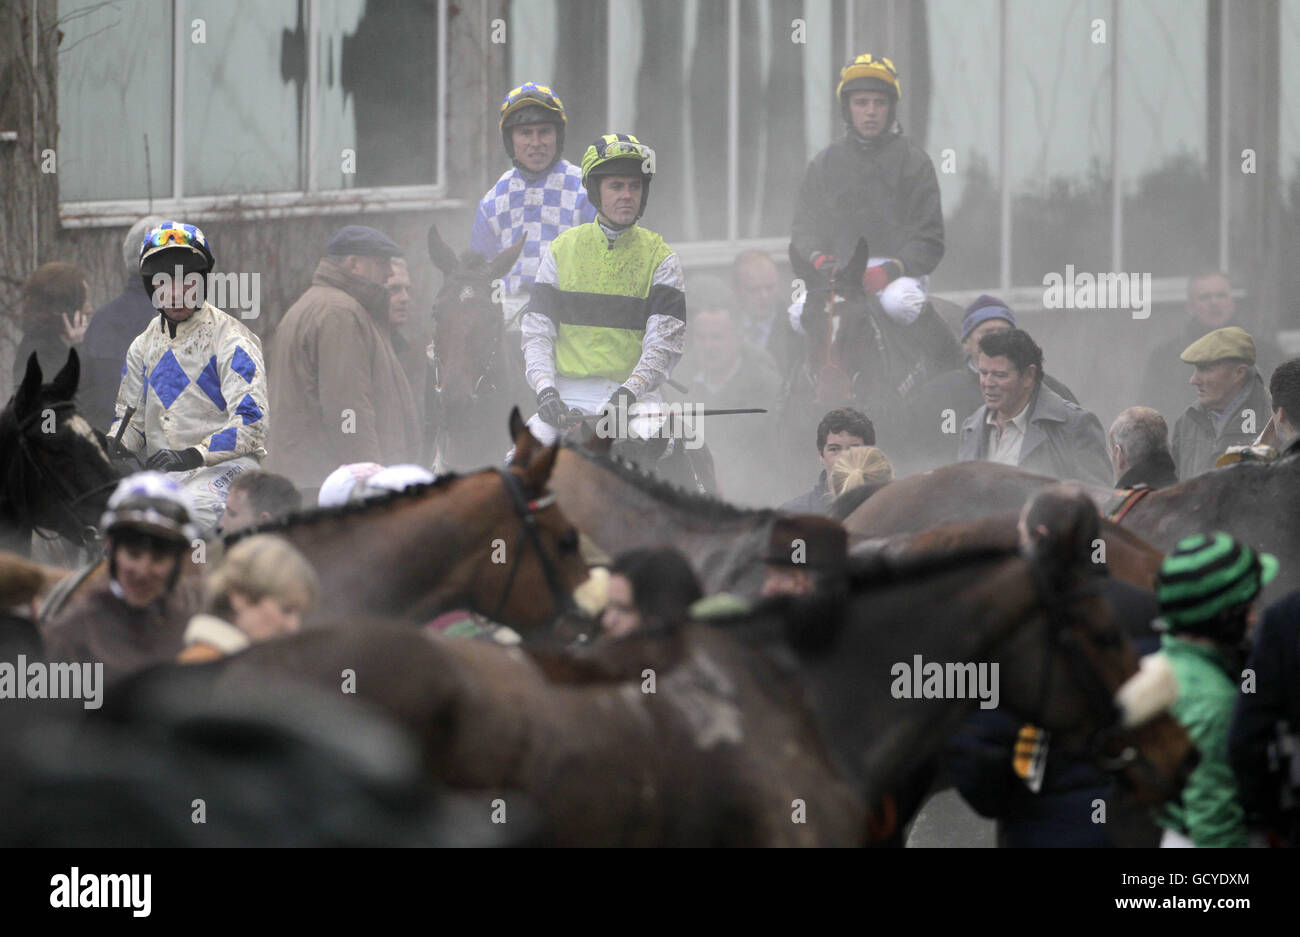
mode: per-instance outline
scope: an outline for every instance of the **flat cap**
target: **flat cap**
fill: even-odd
[[[765,563],[774,565],[806,568],[821,572],[842,572],[847,564],[848,536],[844,527],[832,519],[818,515],[793,514],[778,516],[772,527]]]
[[[327,247],[327,254],[334,256],[343,256],[352,255],[390,258],[396,256],[402,256],[403,250],[384,233],[366,226],[350,225],[342,228],[331,237]]]
[[[1241,327],[1231,326],[1210,332],[1187,347],[1181,354],[1181,360],[1190,364],[1206,364],[1225,359],[1239,359],[1253,365],[1257,359],[1254,338]]]

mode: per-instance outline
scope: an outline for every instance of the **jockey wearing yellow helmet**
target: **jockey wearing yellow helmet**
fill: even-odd
[[[920,316],[926,304],[927,276],[939,264],[944,252],[944,230],[937,176],[929,156],[903,134],[896,115],[902,86],[895,65],[888,58],[866,54],[859,55],[842,70],[837,95],[846,127],[845,135],[818,154],[809,166],[798,197],[792,229],[791,249],[795,260],[825,275],[850,259],[860,237],[865,237],[872,255],[862,279],[863,288],[877,294],[886,313],[899,322],[910,324]]]
[[[523,345],[528,383],[537,394],[539,412],[528,422],[534,437],[551,443],[573,410],[593,416],[607,403],[625,407],[636,401],[651,403],[661,401],[660,388],[682,355],[686,330],[684,283],[679,257],[658,235],[636,224],[647,204],[649,185],[655,170],[655,153],[630,134],[606,133],[589,146],[582,162],[582,183],[598,213],[596,221],[568,229],[544,249],[531,297],[522,320]]]
[[[586,196],[579,168],[561,157],[567,118],[562,101],[548,86],[527,81],[509,92],[501,104],[499,124],[503,143],[514,164],[481,199],[472,228],[470,250],[489,259],[523,239],[525,244],[517,262],[504,281],[503,307],[508,327],[518,329],[517,321],[532,288],[543,247],[568,228],[594,219],[595,213]]]

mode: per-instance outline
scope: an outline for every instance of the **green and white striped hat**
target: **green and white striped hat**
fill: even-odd
[[[1188,537],[1178,542],[1174,551],[1166,557],[1159,574],[1156,592],[1163,618],[1173,630],[1197,630],[1196,625],[1213,620],[1223,612],[1251,601],[1278,573],[1278,561],[1274,555],[1257,552],[1223,532],[1207,535],[1201,534]]]

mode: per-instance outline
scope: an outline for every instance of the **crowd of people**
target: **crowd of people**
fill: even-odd
[[[402,331],[416,305],[401,247],[379,229],[347,224],[330,237],[308,288],[278,321],[267,356],[257,335],[204,297],[204,284],[218,262],[205,233],[193,224],[148,216],[133,226],[122,243],[127,287],[92,315],[87,278],[74,264],[50,263],[34,272],[25,287],[19,373],[32,352],[50,372],[76,347],[84,364],[78,407],[118,457],[138,463],[110,500],[103,526],[110,578],[88,606],[47,626],[43,637],[51,660],[102,659],[115,678],[162,659],[205,660],[295,631],[321,591],[309,564],[283,540],[261,534],[238,541],[201,593],[179,574],[185,550],[200,536],[262,526],[305,507],[343,504],[433,479],[422,409],[430,374],[430,352]],[[1227,275],[1205,270],[1189,280],[1186,333],[1152,352],[1141,397],[1106,428],[1073,391],[1044,371],[1044,351],[1001,298],[983,294],[966,308],[956,335],[966,361],[909,387],[910,433],[878,438],[869,400],[831,408],[795,445],[813,441],[820,474],[807,492],[777,495],[761,470],[754,426],[715,420],[707,434],[723,495],[782,507],[765,567],[763,595],[805,595],[843,588],[849,539],[833,514],[836,500],[856,490],[857,503],[891,482],[896,466],[984,460],[1107,489],[1162,488],[1212,470],[1224,460],[1288,458],[1300,450],[1300,365],[1239,324]],[[547,444],[587,416],[661,403],[681,378],[677,397],[715,406],[778,408],[805,366],[806,315],[769,254],[750,250],[736,257],[727,279],[688,273],[665,239],[641,224],[655,172],[655,151],[628,132],[602,133],[576,165],[563,158],[567,117],[559,96],[545,85],[528,81],[505,95],[498,124],[511,165],[477,204],[469,245],[486,258],[524,244],[501,294],[505,341],[497,364],[536,396],[528,429]],[[1282,829],[1268,762],[1279,725],[1298,728],[1300,599],[1293,595],[1263,612],[1252,651],[1247,643],[1258,593],[1277,571],[1275,558],[1208,530],[1168,555],[1155,595],[1117,597],[1135,638],[1168,655],[1183,685],[1175,710],[1203,756],[1184,797],[1159,817],[1166,844],[1245,845],[1250,821]],[[844,68],[837,89],[846,132],[811,161],[801,187],[790,240],[793,262],[840,285],[863,236],[872,250],[853,283],[900,329],[935,327],[928,280],[945,254],[936,170],[897,121],[902,86],[891,60],[864,53]],[[1008,844],[1109,844],[1079,805],[1106,787],[1094,768],[1054,753],[1044,733],[998,712],[971,720],[949,752],[958,786],[979,811],[998,818]],[[666,627],[726,605],[729,597],[704,596],[689,562],[673,550],[641,550],[612,558],[603,624],[610,638]],[[1027,505],[1020,529],[1027,550],[1051,527],[1051,499]],[[1267,692],[1237,693],[1242,666],[1254,668]]]

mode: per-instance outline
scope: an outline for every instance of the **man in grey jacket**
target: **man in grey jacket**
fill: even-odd
[[[1250,445],[1264,428],[1270,415],[1269,395],[1255,366],[1256,352],[1253,337],[1240,327],[1232,326],[1213,331],[1189,345],[1181,354],[1182,361],[1196,367],[1188,382],[1196,388],[1197,401],[1178,418],[1173,431],[1172,450],[1180,480],[1187,480],[1213,468],[1217,459],[1232,445]]]
[[[1018,467],[1026,471],[1063,478],[1071,478],[1110,488],[1112,477],[1104,433],[1098,417],[1061,397],[1042,383],[1043,363],[1042,349],[1021,329],[1000,329],[987,334],[980,340],[977,364],[984,404],[962,424],[958,456],[959,461],[987,460]]]

